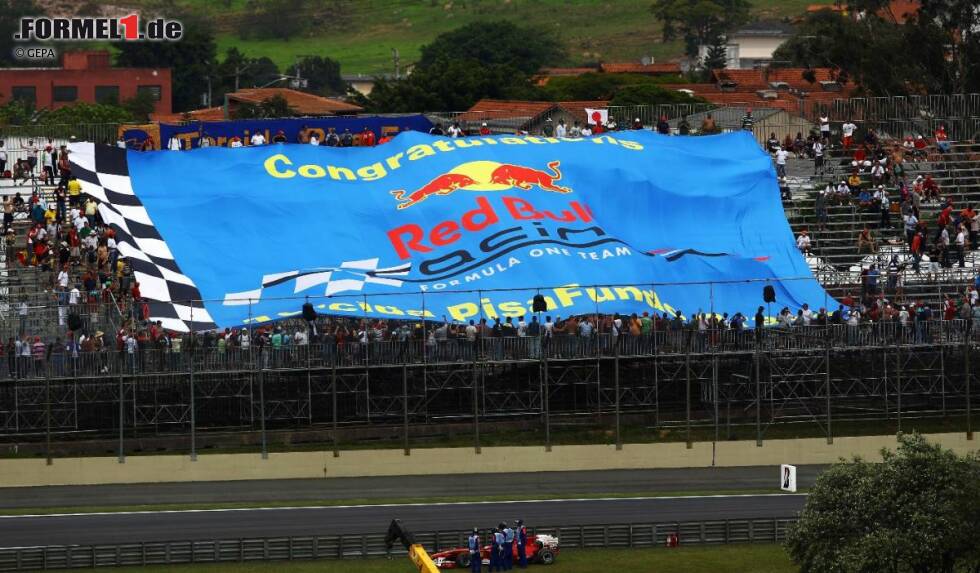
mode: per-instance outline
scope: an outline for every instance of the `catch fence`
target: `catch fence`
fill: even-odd
[[[201,563],[360,559],[386,557],[404,558],[401,548],[389,551],[384,543],[385,534],[272,537],[240,539],[144,542],[104,545],[52,546],[0,549],[0,571],[24,571],[125,566],[169,565]],[[666,547],[668,535],[676,535],[680,545],[748,543],[779,543],[785,539],[790,528],[798,520],[794,517],[779,518],[601,525],[552,526],[530,528],[529,535],[546,534],[558,537],[561,550],[596,548],[632,549]],[[466,533],[455,531],[415,533],[415,540],[431,552],[466,546]]]

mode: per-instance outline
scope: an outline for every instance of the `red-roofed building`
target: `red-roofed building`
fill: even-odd
[[[562,119],[570,126],[576,121],[584,125],[586,121],[585,108],[603,108],[608,107],[608,101],[602,100],[552,102],[534,101],[514,101],[490,99],[482,99],[476,103],[467,111],[456,117],[464,128],[475,132],[484,122],[495,133],[512,133],[520,130],[538,133],[549,117],[555,125]]]
[[[335,99],[320,96],[286,88],[250,88],[231,93],[225,95],[226,106],[208,108],[177,114],[151,114],[151,120],[156,121],[169,122],[185,120],[216,121],[230,119],[242,104],[258,105],[268,99],[278,96],[283,97],[297,116],[315,116],[355,115],[364,110],[359,106]]]
[[[155,113],[172,113],[171,68],[113,68],[109,51],[74,51],[62,53],[62,68],[10,68],[0,69],[0,105],[13,100],[22,100],[30,102],[38,109],[55,109],[79,102],[94,103],[118,103],[134,97],[139,93],[147,93],[153,98]]]
[[[638,63],[604,63],[600,65],[600,70],[605,73],[624,73],[650,75],[654,76],[680,74],[681,70],[680,65],[676,63],[652,63],[648,64]]]

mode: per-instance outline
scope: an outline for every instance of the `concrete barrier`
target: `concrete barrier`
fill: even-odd
[[[43,459],[20,459],[0,460],[0,487],[239,480],[254,479],[330,478],[337,477],[554,471],[732,466],[757,466],[787,464],[823,464],[858,455],[871,460],[880,459],[881,448],[895,448],[895,436],[866,436],[862,437],[838,437],[829,445],[824,438],[784,440],[766,440],[761,448],[753,441],[719,442],[713,455],[712,442],[697,442],[688,450],[685,443],[626,444],[620,452],[611,445],[554,446],[550,454],[541,447],[490,447],[477,454],[470,448],[414,449],[409,457],[400,450],[364,450],[342,451],[340,457],[334,458],[331,451],[271,453],[266,461],[257,454],[206,454],[191,462],[188,456],[130,456],[123,465],[114,457],[57,458],[50,467]],[[964,433],[928,434],[929,440],[962,454],[978,449],[978,441],[967,441]]]

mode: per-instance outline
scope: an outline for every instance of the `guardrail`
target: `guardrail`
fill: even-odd
[[[14,571],[202,563],[294,560],[330,560],[389,556],[383,533],[358,535],[305,536],[191,541],[147,542],[107,545],[49,546],[9,549],[0,549],[0,571]],[[563,550],[579,548],[648,548],[665,546],[668,534],[676,534],[681,545],[744,543],[776,543],[785,539],[789,527],[796,522],[796,518],[767,518],[763,519],[541,527],[534,528],[531,533],[557,535]],[[432,552],[466,546],[466,533],[460,531],[415,533],[416,540]]]

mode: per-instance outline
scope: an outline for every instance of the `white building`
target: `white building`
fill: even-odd
[[[760,21],[749,24],[729,33],[726,40],[727,69],[749,69],[759,66],[769,65],[773,58],[773,54],[780,45],[793,35],[794,30],[791,25],[776,21]],[[699,56],[702,62],[707,56],[710,46],[703,46],[699,47]]]

